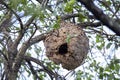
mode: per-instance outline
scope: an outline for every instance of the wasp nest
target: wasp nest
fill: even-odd
[[[47,57],[51,60],[56,64],[61,64],[63,68],[68,69],[66,70],[71,70],[76,68],[81,65],[83,61],[86,57],[88,52],[89,46],[89,41],[83,30],[79,27],[78,26],[71,23],[63,22],[60,23],[60,28],[55,30],[53,30],[53,32],[47,35],[46,39],[44,40],[44,44],[46,48],[46,53]]]

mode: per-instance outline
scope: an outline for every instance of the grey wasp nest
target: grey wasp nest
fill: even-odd
[[[83,28],[81,28],[74,24],[67,22],[61,22],[60,24],[60,28],[55,30],[53,30],[53,32],[47,35],[46,40],[45,38],[44,43],[46,50],[46,56],[56,64],[61,64],[63,68],[68,69],[66,70],[71,70],[76,68],[81,65],[82,65],[82,63],[86,57],[89,49],[89,41],[87,37],[82,29]]]

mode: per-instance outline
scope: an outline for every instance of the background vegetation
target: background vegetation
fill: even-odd
[[[120,1],[118,0],[62,0],[0,0],[0,79],[3,80],[28,80],[28,78],[31,80],[68,80],[72,79],[77,80],[120,80],[120,47],[119,49],[120,43]],[[45,49],[42,40],[44,40],[46,35],[53,29],[59,28],[58,27],[59,23],[59,19],[65,20],[67,22],[71,22],[83,28],[90,41],[90,48],[87,59],[85,60],[83,65],[76,69],[71,71],[64,70],[60,65],[56,65],[48,59],[45,55]]]

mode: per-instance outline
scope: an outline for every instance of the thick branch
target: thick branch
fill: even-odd
[[[13,13],[16,17],[20,24],[21,30],[17,38],[14,43],[11,47],[13,47],[13,50],[15,47],[16,49],[19,43],[23,37],[26,30],[27,28],[28,30],[28,27],[33,21],[35,17],[36,16],[33,16],[27,21],[25,25],[24,26],[19,16],[18,14],[17,16],[17,13],[9,7],[6,3],[1,0],[0,3],[2,4]]]
[[[77,24],[79,26],[84,28],[88,26],[93,27],[97,27],[102,25],[102,23],[100,22],[93,22],[95,23],[91,22],[86,22]]]
[[[69,19],[75,17],[79,17],[79,14],[67,14],[63,16],[61,16],[62,21],[63,20]]]
[[[25,32],[28,28],[29,25],[30,27],[30,25],[33,21],[35,17],[36,16],[32,16],[26,23],[24,26],[24,29],[22,29],[17,37],[17,38],[14,43],[14,45],[13,43],[14,47],[17,47],[19,43],[23,37]]]
[[[98,19],[99,20],[110,29],[118,35],[120,36],[120,24],[117,22],[116,22],[111,18],[104,14],[104,12],[94,4],[92,0],[77,0],[80,2],[84,5],[85,5],[86,8],[93,13],[97,20]]]
[[[16,72],[16,76],[18,72],[20,67],[23,60],[23,57],[26,51],[29,47],[29,44],[27,43],[23,43],[19,51],[18,52],[16,57],[13,63],[12,68],[14,71],[15,74]]]
[[[23,60],[23,56],[24,56],[27,49],[32,45],[44,39],[46,35],[47,34],[43,34],[39,35],[35,37],[30,39],[30,42],[29,40],[23,43],[20,49],[19,50],[14,62],[13,66],[12,67],[16,73],[18,72],[21,65],[21,63]]]
[[[31,38],[31,40],[29,42],[30,45],[32,45],[36,43],[40,42],[40,41],[45,39],[47,34],[51,33],[49,32],[50,33],[45,33],[38,35],[33,38]]]

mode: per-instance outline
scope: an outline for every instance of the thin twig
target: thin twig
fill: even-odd
[[[8,10],[9,10],[15,15],[18,20],[20,24],[21,29],[23,29],[23,24],[20,18],[15,11],[10,8],[6,3],[1,0],[0,1]]]
[[[30,61],[27,61],[28,64],[32,73],[35,77],[36,80],[41,80],[39,76],[38,76],[36,71],[34,69]]]
[[[35,27],[35,30],[34,31],[28,40],[28,43],[30,41],[35,34],[37,30],[37,25],[34,23],[33,23]]]

